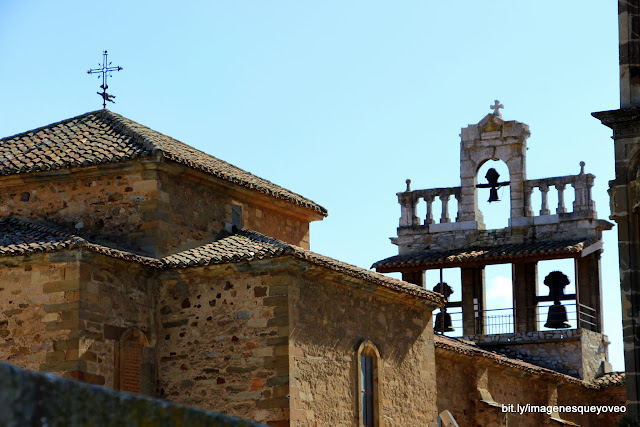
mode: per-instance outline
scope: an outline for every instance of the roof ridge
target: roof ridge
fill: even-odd
[[[271,244],[276,246],[280,249],[283,249],[291,251],[296,251],[296,248],[303,249],[296,246],[292,244],[290,244],[278,239],[250,229],[238,229],[235,234],[244,236],[254,240],[257,240],[261,242]]]
[[[132,124],[134,125],[143,127],[153,132],[160,133],[123,116],[107,109],[102,109],[102,118],[108,120],[113,127],[132,137],[135,141],[151,151],[152,156],[158,151],[162,149],[149,138],[133,127]]]

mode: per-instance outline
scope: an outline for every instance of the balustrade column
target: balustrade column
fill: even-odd
[[[556,184],[555,187],[558,192],[558,206],[556,210],[557,215],[558,214],[562,214],[567,212],[566,211],[564,199],[564,191],[566,187],[566,184]]]
[[[539,187],[541,192],[542,200],[542,204],[540,212],[540,215],[550,215],[550,211],[548,208],[548,194],[549,188],[547,184],[541,184]]]
[[[442,204],[442,212],[441,216],[440,223],[449,223],[451,222],[449,216],[448,207],[448,203],[450,196],[451,195],[441,195],[438,197],[440,197]]]
[[[532,188],[525,187],[524,192],[524,216],[527,217],[533,217],[532,200],[531,202],[533,188],[532,190]]]
[[[433,211],[432,204],[434,200],[434,196],[429,196],[431,197],[424,197],[424,199],[426,203],[426,212],[425,225],[433,224],[434,222],[433,215]]]

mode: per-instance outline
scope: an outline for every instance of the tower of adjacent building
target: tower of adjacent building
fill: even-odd
[[[611,181],[609,190],[611,210],[611,219],[617,223],[618,227],[624,347],[628,414],[635,419],[640,421],[640,237],[640,0],[619,0],[619,52],[620,74],[620,109],[593,113],[602,123],[613,130],[615,157],[615,179]]]

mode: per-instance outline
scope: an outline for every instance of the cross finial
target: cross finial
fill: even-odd
[[[503,117],[501,115],[500,109],[504,108],[504,105],[499,102],[499,100],[495,100],[495,104],[489,107],[493,110],[493,114],[499,117]]]
[[[91,74],[102,74],[103,83],[100,87],[104,91],[96,93],[103,98],[103,108],[106,108],[106,101],[114,103],[113,98],[115,98],[115,95],[111,95],[106,92],[107,87],[108,89],[107,80],[107,76],[112,77],[111,72],[114,71],[119,71],[123,69],[123,68],[119,66],[115,66],[111,67],[111,62],[107,62],[107,51],[105,50],[103,54],[103,61],[102,65],[98,64],[98,66],[101,68],[91,69],[86,73]]]

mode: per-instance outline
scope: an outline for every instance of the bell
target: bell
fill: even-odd
[[[565,306],[559,304],[555,304],[549,307],[548,315],[548,319],[544,326],[548,328],[559,329],[567,328],[571,328],[571,326],[568,322],[567,314]]]
[[[445,312],[441,312],[436,314],[436,318],[434,328],[434,332],[451,332],[455,330],[452,326],[451,315]]]
[[[487,172],[485,176],[488,182],[487,184],[477,184],[476,187],[481,188],[490,188],[490,195],[488,201],[488,203],[501,201],[500,200],[497,189],[501,187],[510,184],[510,181],[501,182],[497,182],[500,176],[498,172],[494,168],[490,168]]]
[[[497,202],[501,200],[499,197],[497,188],[490,188],[490,196],[488,200],[489,203],[493,202]]]

